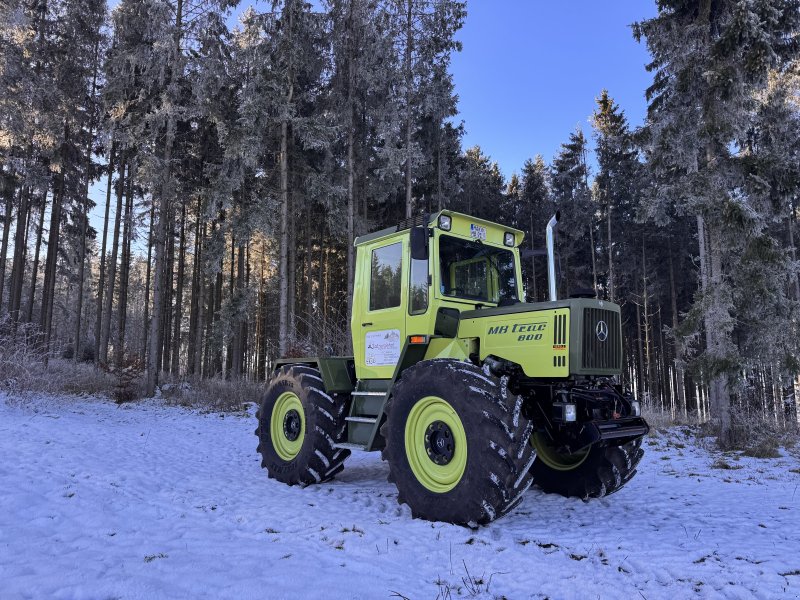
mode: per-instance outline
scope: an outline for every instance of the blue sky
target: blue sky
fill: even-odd
[[[632,126],[642,125],[646,110],[645,90],[652,80],[644,67],[649,58],[646,48],[632,38],[630,23],[656,15],[654,0],[641,0],[545,2],[540,0],[468,0],[466,22],[458,37],[463,44],[463,51],[453,57],[452,71],[459,100],[459,119],[464,121],[466,133],[463,143],[465,149],[476,144],[498,164],[507,178],[520,171],[525,159],[541,153],[548,163],[576,126],[580,126],[590,136],[589,118],[595,106],[594,100],[605,87],[620,105]]]

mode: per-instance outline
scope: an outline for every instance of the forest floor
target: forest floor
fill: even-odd
[[[302,489],[269,481],[258,461],[253,413],[209,413],[147,401],[119,406],[103,398],[0,394],[0,595],[4,598],[405,598],[688,598],[800,598],[800,461],[795,450],[781,449],[781,458],[759,459],[705,449],[689,428],[676,428],[648,438],[638,475],[616,495],[589,503],[547,495],[532,487],[522,504],[507,517],[476,531],[450,525],[413,520],[407,507],[399,505],[379,454],[356,451],[333,483]]]

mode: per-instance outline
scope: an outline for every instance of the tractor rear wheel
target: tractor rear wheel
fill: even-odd
[[[548,444],[544,434],[536,433],[532,438],[533,445],[536,450],[536,458],[531,469],[535,484],[545,492],[558,494],[568,497],[577,497],[584,500],[606,496],[620,490],[636,473],[636,468],[643,456],[642,442],[641,438],[622,445],[595,444],[584,452],[571,455],[561,454]]]
[[[325,393],[323,381],[318,370],[305,365],[287,365],[279,369],[270,381],[257,414],[258,426],[255,432],[259,439],[257,450],[262,456],[261,467],[267,469],[269,477],[290,485],[306,485],[327,481],[343,469],[343,462],[350,454],[350,450],[338,448],[334,445],[343,439],[345,427],[346,398]]]
[[[387,419],[381,430],[386,441],[381,457],[389,463],[389,478],[398,488],[398,502],[408,504],[414,518],[447,522],[474,527],[485,524],[505,514],[518,505],[532,481],[530,470],[534,455],[529,439],[533,426],[522,413],[522,398],[511,394],[504,382],[469,363],[448,359],[438,359],[421,362],[405,370],[393,390],[386,408]]]

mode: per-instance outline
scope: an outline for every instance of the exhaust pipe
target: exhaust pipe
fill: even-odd
[[[551,302],[557,301],[557,290],[555,272],[554,243],[554,231],[560,219],[560,211],[556,211],[555,215],[549,220],[546,230],[546,238],[548,265],[549,298]]]

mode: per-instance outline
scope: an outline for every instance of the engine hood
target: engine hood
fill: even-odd
[[[542,302],[532,303],[522,302],[506,306],[498,307],[491,307],[483,308],[461,312],[460,319],[472,319],[507,315],[564,308],[575,310],[585,308],[599,308],[609,310],[619,310],[619,306],[611,302],[596,299],[578,298],[573,298],[569,299],[565,299],[554,302]]]

